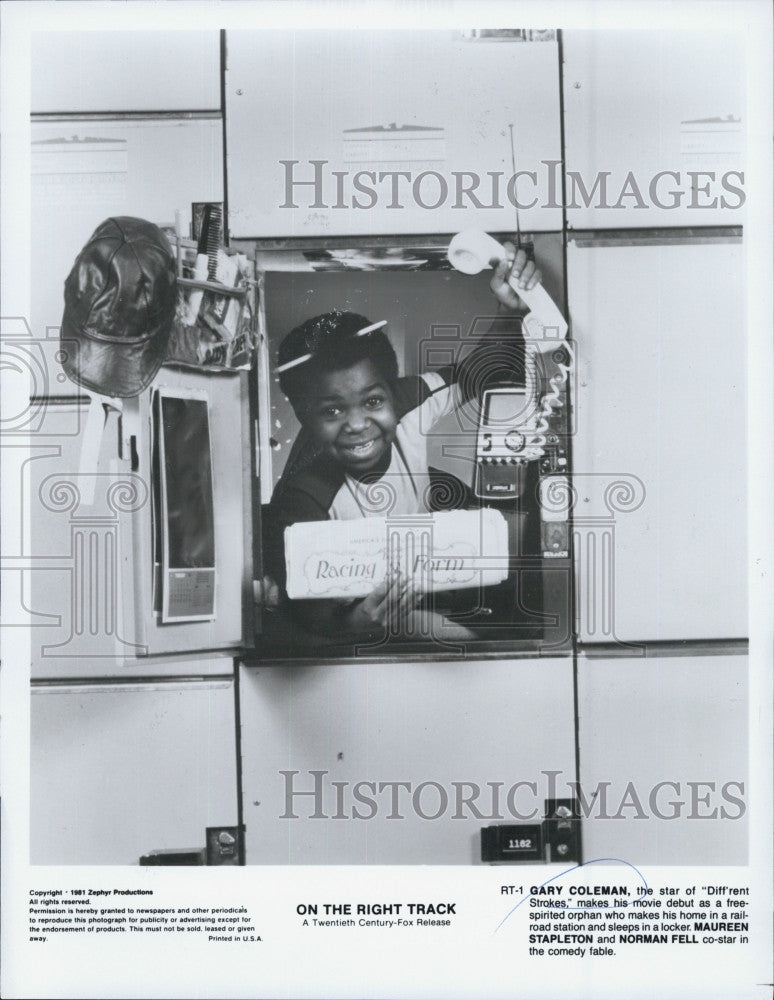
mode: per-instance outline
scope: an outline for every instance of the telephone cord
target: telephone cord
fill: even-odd
[[[568,363],[556,362],[558,370],[549,380],[548,388],[541,401],[535,428],[528,437],[523,456],[528,461],[536,460],[544,456],[547,433],[550,429],[548,421],[554,410],[560,408],[564,403],[561,393],[568,380],[574,361],[574,353],[569,341],[563,341],[560,348],[568,352]],[[531,380],[536,380],[537,364],[540,353],[536,346],[525,340],[526,354],[525,360],[527,372],[532,373]]]

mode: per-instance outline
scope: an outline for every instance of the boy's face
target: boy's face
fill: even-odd
[[[363,473],[375,468],[388,452],[395,437],[397,423],[392,392],[371,360],[365,359],[347,368],[326,373],[320,377],[304,409],[304,423],[327,454],[353,473]]]

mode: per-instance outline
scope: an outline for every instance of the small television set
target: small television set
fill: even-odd
[[[154,521],[157,527],[156,562],[160,572],[160,591],[156,605],[163,623],[211,620],[216,617],[215,600],[216,564],[213,489],[208,397],[204,391],[160,388],[155,391],[153,409],[155,428],[156,459],[154,466],[157,479],[155,494],[158,510]]]

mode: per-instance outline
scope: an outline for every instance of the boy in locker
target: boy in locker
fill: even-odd
[[[290,332],[280,344],[277,370],[282,388],[303,427],[270,503],[264,535],[268,581],[264,581],[264,593],[284,587],[285,573],[283,534],[286,527],[296,522],[421,513],[432,509],[426,432],[435,422],[476,393],[493,341],[483,341],[462,363],[422,375],[399,378],[397,356],[383,328],[387,321],[372,323],[365,316],[337,310],[312,318]],[[395,574],[376,586],[369,596],[355,600],[298,600],[291,602],[293,616],[314,632],[347,637],[378,634],[390,623],[414,615],[422,599],[405,580]],[[541,273],[523,251],[506,242],[504,258],[496,264],[490,286],[499,303],[513,311],[524,307],[509,279],[519,288],[530,291],[540,283]],[[524,346],[518,316],[496,319],[497,331],[505,336],[511,378],[524,379]],[[468,629],[442,620],[444,638],[460,639],[474,636]],[[433,613],[423,609],[423,628],[432,628]],[[498,345],[498,364],[503,364],[502,346]]]

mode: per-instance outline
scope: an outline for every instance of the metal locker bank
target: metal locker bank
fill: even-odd
[[[190,31],[153,93],[132,73],[152,31],[76,43],[80,36],[38,37],[32,63],[59,66],[56,89],[33,71],[32,252],[42,271],[30,323],[13,345],[35,359],[28,451],[4,467],[20,484],[27,540],[9,563],[7,579],[32,617],[30,855],[33,865],[569,865],[608,857],[644,865],[745,865],[748,861],[747,331],[745,309],[743,49],[715,33],[520,30],[338,31]],[[118,398],[70,379],[61,290],[76,257],[103,219],[148,219],[165,235],[175,280],[173,339],[159,369],[135,397]],[[108,57],[124,83],[101,97],[93,85]]]

